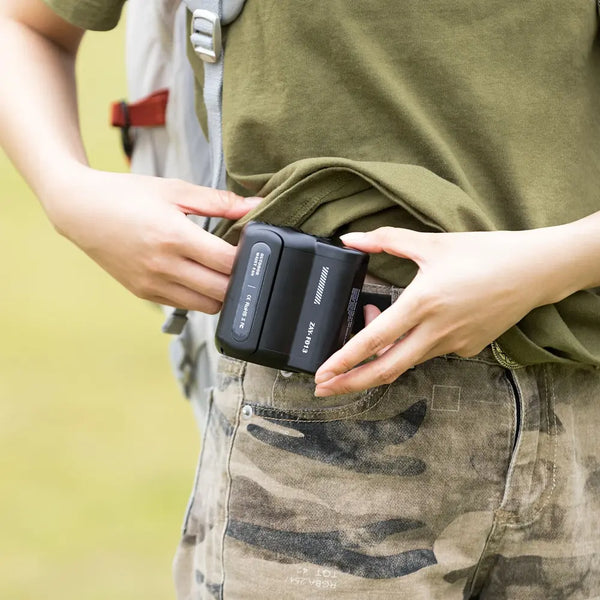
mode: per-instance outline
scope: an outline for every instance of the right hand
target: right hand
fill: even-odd
[[[167,305],[214,314],[219,311],[225,293],[235,254],[235,247],[206,231],[185,217],[191,214],[238,219],[257,206],[261,198],[245,199],[231,192],[197,186],[178,180],[128,174],[106,173],[84,167],[69,177],[68,183],[52,190],[52,194],[61,194],[60,198],[54,197],[50,203],[54,208],[49,215],[57,230],[76,244],[105,270],[138,297]]]

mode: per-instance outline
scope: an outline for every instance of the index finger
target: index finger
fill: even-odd
[[[396,341],[417,325],[419,321],[415,305],[409,287],[390,307],[380,314],[369,324],[352,338],[339,350],[330,357],[318,370],[315,376],[315,383],[320,384],[334,377],[351,369],[358,364],[374,355]]]
[[[184,257],[190,259],[211,269],[227,275],[231,273],[233,263],[236,253],[237,247],[206,231],[201,227],[186,218],[177,245],[177,249],[182,253]]]

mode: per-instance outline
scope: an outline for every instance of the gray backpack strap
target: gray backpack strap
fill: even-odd
[[[221,35],[221,25],[230,23],[236,19],[241,12],[246,0],[183,0],[192,15],[191,32],[190,39],[195,52],[204,61],[204,77],[203,96],[207,114],[208,136],[211,159],[211,187],[218,189],[226,189],[226,171],[224,159],[222,133],[222,98],[224,63],[224,51]],[[185,326],[187,319],[187,311],[177,308],[167,319],[162,328],[163,333],[180,334]]]
[[[211,164],[212,174],[211,187],[218,189],[226,189],[226,171],[224,162],[222,132],[222,99],[224,56],[221,34],[221,25],[229,24],[238,17],[246,0],[183,0],[192,14],[191,34],[190,39],[195,52],[204,62],[204,101],[207,113],[208,134],[211,151]]]

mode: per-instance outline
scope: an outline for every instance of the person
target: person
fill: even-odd
[[[73,65],[84,28],[108,29],[118,22],[123,0],[4,0],[0,5],[3,90],[0,100],[0,139],[40,199],[53,225],[132,292],[144,298],[207,313],[220,309],[241,226],[251,218],[298,227],[317,235],[341,235],[346,245],[372,253],[367,290],[390,295],[393,304],[382,313],[370,306],[366,326],[312,376],[279,371],[223,357],[211,398],[200,466],[174,566],[178,598],[269,599],[291,598],[580,599],[596,597],[600,588],[600,406],[600,202],[597,183],[600,172],[600,60],[595,2],[523,3],[515,0],[348,3],[248,1],[240,17],[228,28],[223,104],[224,142],[229,192],[219,192],[171,180],[94,171],[87,165],[78,130]],[[217,236],[202,231],[185,218],[185,212],[225,217]],[[190,56],[200,85],[202,68],[197,57]]]

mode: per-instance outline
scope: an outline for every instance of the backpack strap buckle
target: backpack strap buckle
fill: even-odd
[[[129,106],[126,101],[121,101],[116,105],[121,112],[123,117],[123,122],[119,125],[121,133],[121,141],[123,150],[128,160],[131,160],[135,144],[135,141],[131,131],[131,119],[129,110]]]
[[[221,24],[218,14],[204,9],[197,9],[193,11],[191,23],[191,35],[190,39],[195,52],[204,62],[215,63],[219,60],[222,52],[222,47]]]

